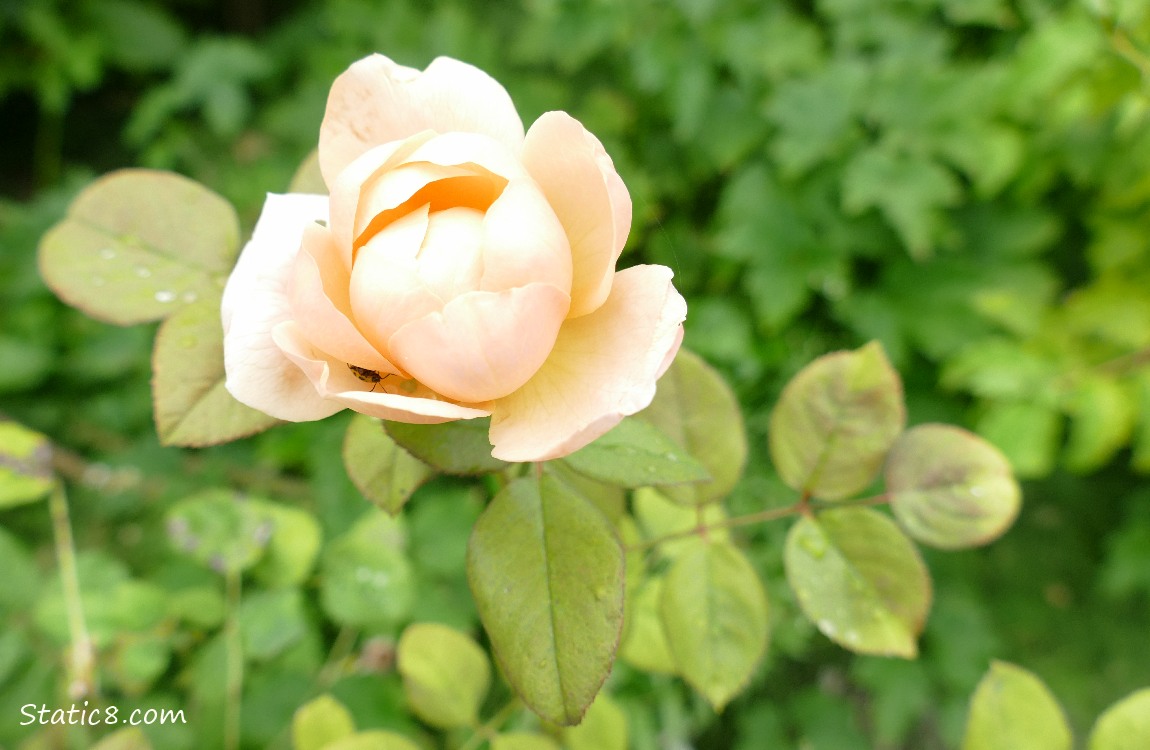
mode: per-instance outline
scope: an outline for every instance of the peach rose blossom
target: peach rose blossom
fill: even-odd
[[[255,229],[226,285],[222,307],[227,388],[237,400],[282,420],[318,420],[346,408],[384,419],[413,423],[433,423],[490,416],[493,456],[510,461],[538,461],[563,456],[585,445],[649,403],[681,343],[687,303],[672,286],[670,269],[652,264],[614,270],[631,226],[631,197],[598,139],[563,111],[543,114],[526,133],[508,94],[499,83],[472,65],[439,57],[424,72],[401,66],[379,54],[357,61],[333,83],[319,135],[319,163],[330,195],[269,195]]]

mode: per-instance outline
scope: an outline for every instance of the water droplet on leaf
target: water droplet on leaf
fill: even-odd
[[[154,297],[157,302],[166,303],[172,302],[176,299],[176,295],[174,292],[166,290],[162,290],[155,293]]]

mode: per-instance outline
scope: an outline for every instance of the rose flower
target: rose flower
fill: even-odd
[[[226,285],[222,307],[227,390],[239,401],[287,422],[317,420],[346,408],[383,419],[414,423],[433,423],[489,416],[493,456],[510,461],[538,461],[563,456],[585,445],[649,403],[681,343],[686,306],[666,267],[650,265],[614,270],[631,226],[631,197],[598,139],[563,111],[543,114],[527,132],[502,85],[475,67],[442,57],[420,72],[376,54],[355,63],[334,82],[319,133],[319,165],[330,195],[269,195],[253,233]]]

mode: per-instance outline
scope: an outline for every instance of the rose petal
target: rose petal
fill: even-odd
[[[368,342],[352,321],[349,288],[350,277],[340,260],[338,251],[327,228],[313,224],[305,229],[301,250],[294,264],[294,276],[290,281],[288,290],[292,319],[297,322],[304,336],[327,353],[345,362],[387,373],[399,373],[396,368]]]
[[[311,345],[294,322],[288,321],[277,326],[273,333],[277,345],[307,379],[309,387],[337,411],[345,407],[378,418],[417,424],[431,424],[487,416],[489,412],[433,398],[383,391],[372,392],[344,364],[326,357]],[[420,388],[417,393],[433,395],[427,388]]]
[[[331,211],[329,226],[346,266],[350,269],[352,264],[352,249],[353,241],[357,235],[355,223],[365,184],[379,176],[387,173],[403,163],[403,159],[435,134],[429,131],[424,131],[403,141],[393,142],[378,146],[363,154],[338,175],[334,183],[329,182],[331,193],[330,203]]]
[[[429,218],[429,227],[418,257],[418,275],[423,285],[441,300],[447,302],[462,294],[478,290],[483,267],[483,259],[480,253],[484,216],[480,211],[468,208],[453,208],[432,213]]]
[[[535,283],[547,283],[568,293],[572,284],[572,268],[571,249],[562,227],[544,196],[531,180],[509,182],[502,194],[487,211],[483,227],[483,273],[480,288],[486,291],[502,291]]]
[[[250,241],[246,244],[225,288],[221,305],[221,316],[224,329],[224,362],[227,390],[239,401],[279,419],[290,421],[306,421],[324,418],[339,410],[341,406],[321,400],[307,378],[273,342],[273,327],[291,318],[290,305],[286,288],[305,228],[327,217],[327,197],[297,194],[281,195],[269,194]]]
[[[528,131],[523,147],[523,163],[539,185],[562,225],[570,242],[573,260],[572,305],[570,317],[578,317],[596,309],[608,298],[616,263],[624,247],[632,222],[632,203],[627,190],[600,142],[576,120],[562,112],[548,112],[541,116]]]
[[[388,342],[394,333],[410,321],[442,308],[444,302],[429,291],[420,281],[417,256],[427,234],[429,222],[428,206],[424,206],[391,224],[359,250],[351,275],[349,293],[355,323],[369,343],[398,366],[388,347]]]
[[[427,162],[443,166],[462,166],[479,167],[483,171],[500,176],[508,180],[524,178],[528,174],[519,156],[520,143],[509,149],[505,143],[482,134],[469,132],[449,132],[439,134],[421,144],[404,159],[405,163]]]
[[[496,81],[478,68],[450,58],[436,58],[424,72],[397,64],[382,55],[375,54],[354,63],[333,83],[320,131],[319,154],[321,171],[328,186],[332,187],[336,178],[345,167],[373,146],[406,138],[421,131],[482,133],[504,143],[513,152],[517,154],[523,140],[522,123],[506,90]]]
[[[547,284],[532,284],[502,292],[472,292],[458,297],[444,306],[442,312],[431,314],[407,324],[392,336],[388,347],[394,361],[413,376],[436,391],[455,400],[470,403],[483,402],[509,394],[528,381],[548,356],[567,311],[570,300],[565,292]]]
[[[591,314],[565,321],[548,360],[524,387],[494,403],[490,434],[494,457],[509,461],[540,461],[564,456],[593,441],[627,416],[647,407],[655,394],[655,382],[681,343],[687,303],[671,284],[672,271],[664,266],[637,266],[617,273],[607,301]]]

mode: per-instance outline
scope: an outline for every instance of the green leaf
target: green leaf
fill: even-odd
[[[628,602],[626,630],[619,651],[619,659],[642,671],[666,674],[678,674],[678,667],[667,641],[660,610],[664,578],[660,576],[646,580],[634,595],[628,590]]]
[[[46,437],[13,421],[0,420],[0,509],[37,501],[49,493],[54,485],[55,479],[52,467],[52,445]]]
[[[3,572],[4,585],[0,587],[0,613],[26,611],[35,600],[43,585],[38,567],[33,556],[19,539],[5,528],[0,527],[0,568]]]
[[[706,468],[658,428],[638,418],[626,418],[611,430],[590,444],[561,460],[580,473],[604,482],[630,488],[703,481],[710,478]]]
[[[239,248],[239,224],[234,210],[226,200],[194,181],[170,172],[131,169],[112,172],[87,186],[70,205],[66,218],[44,235],[39,248],[40,274],[60,298],[99,320],[125,325],[164,318],[188,302],[218,297]]]
[[[343,446],[343,461],[349,477],[366,498],[388,513],[394,515],[400,511],[417,488],[433,476],[428,466],[400,448],[384,430],[381,421],[358,413],[349,424]]]
[[[121,67],[134,72],[144,72],[158,70],[171,65],[184,49],[184,31],[162,7],[129,0],[105,0],[88,8],[107,47],[109,57]]]
[[[822,356],[800,371],[785,387],[771,416],[769,438],[770,453],[780,476],[788,486],[814,497],[832,500],[844,499],[865,488],[877,473],[887,452],[903,428],[906,419],[901,382],[878,343],[872,342],[857,350],[838,352]]]
[[[1062,433],[1062,418],[1057,410],[1047,404],[1013,401],[995,401],[987,404],[977,423],[977,432],[1004,452],[1020,479],[1045,476],[1053,470]]]
[[[564,726],[578,723],[611,669],[623,622],[623,550],[611,526],[593,505],[565,488],[557,479],[548,476],[515,480],[496,496],[474,527],[468,550],[468,576],[481,618],[490,637],[494,651],[511,685],[530,708],[547,720]]]
[[[177,502],[167,513],[167,529],[172,546],[189,555],[194,559],[220,573],[246,570],[256,564],[263,555],[274,528],[273,523],[260,508],[238,493],[221,488],[202,492]]]
[[[393,732],[381,730],[370,730],[357,733],[326,745],[322,750],[421,750],[419,746],[402,735]]]
[[[670,368],[659,381],[656,396],[649,407],[640,413],[638,417],[651,423],[703,466],[710,476],[708,481],[660,488],[668,498],[685,504],[698,505],[718,500],[729,493],[741,476],[747,455],[747,443],[741,410],[734,394],[719,374],[698,356],[686,349],[681,349]]]
[[[1088,750],[1143,750],[1150,745],[1150,688],[1144,688],[1130,695],[1111,706],[1097,720],[1089,738]]]
[[[917,655],[916,637],[921,633],[930,605],[931,593],[928,573],[916,548],[889,518],[871,509],[843,508],[800,519],[788,532],[784,556],[787,580],[794,591],[804,612],[827,637],[853,652],[913,658]]]
[[[491,742],[491,750],[559,750],[559,746],[550,738],[545,735],[528,732],[512,732],[496,735]]]
[[[157,431],[163,445],[198,447],[229,441],[261,431],[277,423],[276,419],[236,401],[224,387],[223,336],[220,318],[218,293],[205,299],[183,307],[162,324],[157,334],[153,357],[153,404]]]
[[[144,693],[167,669],[171,660],[172,651],[169,639],[164,636],[149,634],[140,635],[126,634],[120,637],[109,653],[107,663],[108,672],[120,690],[128,694],[137,695]]]
[[[451,729],[477,726],[479,719],[479,711],[490,686],[491,675],[486,653],[468,636],[452,628],[436,623],[418,623],[409,626],[404,632],[397,646],[398,670],[403,679],[405,693],[412,710],[421,720],[439,729]]]
[[[355,725],[351,713],[337,700],[328,694],[324,694],[298,708],[293,715],[291,730],[292,734],[293,750],[324,750],[333,743],[355,733]]]
[[[357,522],[349,531],[326,546],[321,562],[321,601],[325,610],[332,619],[341,624],[356,627],[392,627],[405,619],[410,613],[415,597],[413,571],[404,550],[406,541],[402,527],[397,520],[373,509]]]
[[[660,609],[665,635],[681,675],[719,711],[740,691],[750,678],[767,645],[769,621],[766,595],[752,565],[737,548],[726,542],[697,545],[676,559],[663,584]]]
[[[985,544],[1001,536],[1010,526],[1018,514],[1021,502],[1021,490],[1004,455],[991,444],[966,430],[943,424],[925,424],[913,428],[902,435],[891,450],[885,470],[886,486],[892,509],[901,526],[916,540],[942,549],[957,549]]]
[[[640,488],[634,492],[632,501],[636,520],[646,540],[660,539],[667,536],[680,535],[693,530],[700,524],[713,525],[727,519],[727,514],[721,504],[711,504],[703,507],[701,518],[698,511],[668,500],[660,491],[653,488]],[[658,544],[657,548],[660,555],[671,558],[694,546],[698,541],[698,536],[684,536]],[[709,531],[709,538],[725,541],[730,537],[726,528]]]
[[[1117,452],[1127,445],[1133,431],[1137,416],[1137,407],[1133,395],[1124,384],[1111,377],[1094,376],[1083,378],[1076,386],[1070,398],[1069,409],[1070,422],[1064,462],[1070,470],[1085,473],[1099,469],[1114,457]]]
[[[627,750],[628,742],[627,718],[622,709],[605,693],[600,693],[586,713],[583,720],[579,725],[565,729],[563,733],[563,742],[567,750]]]
[[[274,590],[260,590],[244,596],[239,612],[239,624],[243,642],[243,653],[246,659],[265,661],[278,655],[304,637],[308,628],[304,607],[304,602],[299,589],[286,588]]]
[[[90,750],[152,750],[152,746],[143,730],[138,727],[130,727],[113,732],[92,746]]]
[[[252,505],[272,523],[272,531],[264,554],[252,570],[254,576],[269,587],[294,586],[304,583],[314,568],[322,543],[322,532],[316,518],[306,511],[277,503],[252,500]]]
[[[418,459],[443,472],[460,475],[475,475],[502,470],[510,465],[491,456],[491,445],[488,437],[489,419],[460,420],[434,425],[421,425],[396,422],[383,422],[387,433],[403,448]]]
[[[1071,750],[1072,736],[1064,714],[1056,699],[1038,677],[1019,667],[1005,662],[995,661],[979,683],[972,698],[961,750]]]
[[[843,209],[851,214],[859,214],[870,208],[877,208],[898,233],[913,258],[928,257],[944,225],[944,216],[941,209],[955,204],[963,196],[960,184],[950,171],[932,160],[914,157],[880,145],[857,152],[846,166],[842,175]]]

